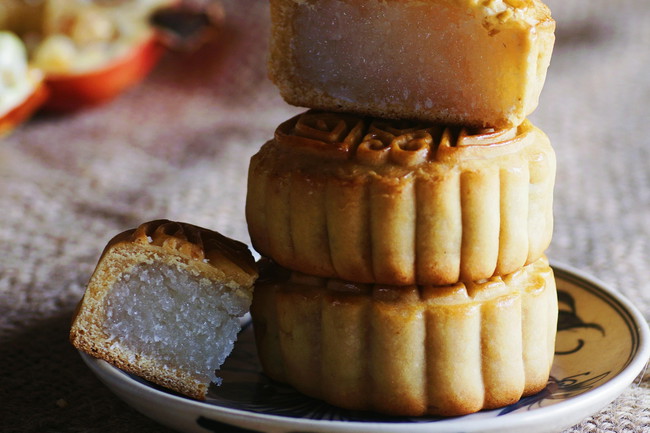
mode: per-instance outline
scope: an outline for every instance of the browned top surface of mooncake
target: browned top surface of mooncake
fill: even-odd
[[[254,259],[247,246],[243,243],[227,237],[217,232],[187,223],[161,219],[144,223],[137,227],[120,233],[110,240],[103,252],[102,257],[111,249],[121,244],[136,244],[148,248],[159,249],[164,252],[182,256],[188,259],[200,261],[214,267],[223,267],[224,261],[228,261],[249,275],[256,275],[257,273]]]
[[[517,127],[502,130],[449,126],[411,121],[382,119],[329,112],[309,111],[284,122],[275,131],[275,142],[278,147],[287,151],[299,153],[306,157],[313,156],[323,160],[336,160],[355,159],[362,164],[373,165],[390,164],[408,167],[431,161],[441,161],[449,159],[475,159],[515,152],[521,148],[521,144],[534,128],[527,120]]]

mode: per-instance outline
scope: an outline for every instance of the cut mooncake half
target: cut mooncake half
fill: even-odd
[[[473,129],[377,119],[337,113],[310,111],[287,121],[277,128],[274,139],[266,143],[250,161],[246,213],[252,245],[262,255],[289,269],[316,276],[359,282],[398,285],[421,284],[445,285],[461,281],[472,281],[509,273],[540,258],[551,241],[553,226],[553,192],[556,165],[554,152],[546,135],[527,120],[517,127],[505,130]]]
[[[473,126],[506,128],[518,125],[536,108],[553,50],[555,24],[547,7],[538,0],[271,0],[272,30],[269,67],[270,76],[287,102],[297,106],[390,118],[402,118]]]
[[[136,229],[120,233],[108,243],[91,278],[75,316],[70,335],[71,342],[79,349],[95,357],[105,360],[119,368],[162,386],[197,399],[204,399],[210,383],[217,380],[215,373],[232,349],[240,327],[240,317],[247,313],[252,299],[252,287],[257,275],[254,259],[246,246],[215,232],[185,223],[158,220],[143,224]]]
[[[411,286],[404,287],[357,284],[308,276],[283,270],[272,264],[261,272],[251,310],[259,355],[265,373],[272,379],[289,384],[304,394],[346,409],[375,411],[383,414],[410,416],[430,415],[455,416],[513,404],[521,398],[541,391],[547,384],[553,359],[558,311],[554,275],[543,256],[535,262],[508,275],[479,282],[460,283],[448,286]]]

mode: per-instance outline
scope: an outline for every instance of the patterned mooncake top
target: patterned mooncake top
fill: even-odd
[[[501,130],[487,129],[473,129],[457,126],[449,126],[419,123],[410,121],[381,119],[329,112],[308,111],[285,122],[278,127],[275,134],[275,142],[288,150],[296,151],[331,160],[340,160],[353,159],[364,165],[380,165],[389,164],[410,167],[434,160],[440,161],[454,157],[473,160],[479,152],[482,158],[517,151],[533,129],[532,125],[526,121],[519,127]]]

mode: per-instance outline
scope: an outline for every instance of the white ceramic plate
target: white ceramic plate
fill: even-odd
[[[560,308],[556,354],[548,386],[539,394],[524,398],[516,404],[500,409],[455,418],[399,418],[337,409],[319,401],[305,397],[288,387],[271,382],[260,373],[251,325],[243,330],[232,353],[219,373],[223,380],[221,387],[211,386],[207,401],[199,402],[177,395],[82,353],[83,359],[90,368],[112,391],[137,410],[160,423],[183,432],[349,432],[389,432],[393,433],[418,432],[438,433],[447,432],[556,432],[571,426],[605,406],[623,392],[644,369],[650,356],[650,332],[643,316],[620,294],[578,271],[562,266],[554,266],[557,283]]]

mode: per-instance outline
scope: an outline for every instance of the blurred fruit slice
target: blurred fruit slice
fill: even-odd
[[[29,118],[35,111],[39,109],[47,98],[47,91],[43,83],[43,76],[41,72],[28,66],[27,53],[22,41],[13,33],[5,31],[0,31],[0,137],[6,135],[21,123]]]
[[[46,84],[50,91],[50,96],[45,105],[46,110],[69,111],[107,102],[142,80],[157,63],[164,51],[156,32],[149,22],[152,13],[157,9],[175,4],[177,0],[94,1],[78,0],[46,0],[40,38],[31,51],[31,59],[34,66],[44,71]]]
[[[44,106],[45,109],[59,111],[72,111],[99,104],[109,101],[129,88],[134,86],[147,76],[159,60],[165,49],[158,41],[155,36],[151,36],[149,39],[132,48],[129,52],[107,64],[95,70],[79,73],[50,73],[46,75],[45,82],[50,92],[50,96]]]
[[[48,0],[43,26],[44,38],[33,51],[33,64],[45,71],[46,82],[51,94],[44,108],[55,111],[71,111],[106,102],[138,83],[147,76],[167,49],[178,51],[194,51],[217,34],[222,24],[224,14],[220,1],[214,0],[202,4],[179,0],[141,0],[128,2],[112,1],[108,5],[97,2],[83,3],[78,0]]]
[[[142,81],[151,71],[168,48],[177,51],[193,51],[215,37],[221,27],[224,15],[220,0],[195,1],[191,0],[42,0],[31,2],[20,0],[0,0],[0,29],[10,30],[18,36],[11,36],[12,50],[3,49],[0,54],[12,74],[6,73],[8,85],[0,79],[0,114],[9,112],[19,100],[27,102],[28,89],[26,78],[19,82],[24,87],[18,88],[14,82],[21,73],[25,77],[39,69],[49,96],[43,105],[45,91],[41,89],[23,109],[41,107],[51,111],[73,111],[107,102]],[[19,64],[10,63],[15,55],[22,59]]]

